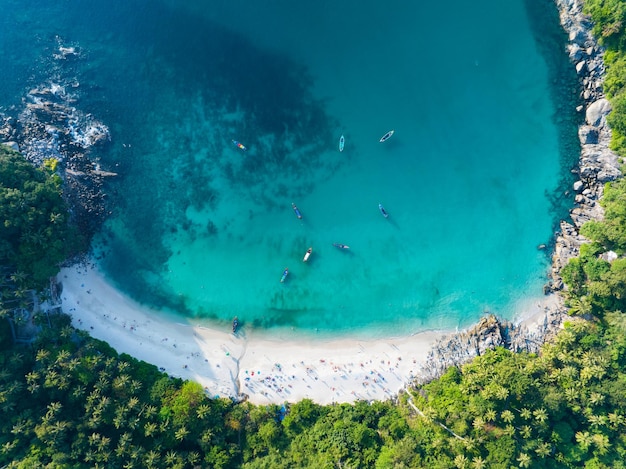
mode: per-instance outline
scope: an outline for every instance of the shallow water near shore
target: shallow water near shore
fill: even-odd
[[[110,126],[113,141],[100,157],[103,167],[121,173],[110,185],[112,215],[93,246],[104,270],[121,289],[141,302],[190,316],[226,321],[237,315],[243,325],[269,329],[279,327],[331,333],[379,333],[464,327],[488,311],[511,317],[522,299],[541,295],[549,262],[548,254],[536,246],[551,243],[554,227],[567,211],[568,199],[561,196],[571,182],[568,171],[578,155],[569,146],[576,137],[572,103],[564,101],[562,91],[576,79],[559,42],[546,40],[561,35],[554,6],[548,0],[455,2],[446,6],[352,1],[306,5],[280,0],[251,5],[244,1],[148,2],[91,2],[81,10],[64,1],[14,16],[37,31],[39,47],[54,45],[55,35],[85,51],[75,65],[84,90],[79,104]],[[392,128],[396,133],[382,144],[380,136]],[[345,151],[338,150],[339,136],[345,135]],[[309,246],[314,251],[306,264],[302,259]],[[303,219],[296,218],[291,203],[297,204]],[[377,204],[383,204],[390,216],[383,218]],[[349,244],[350,250],[337,249],[332,243]],[[285,267],[290,271],[284,283],[279,282]],[[11,45],[22,44],[4,31]],[[246,146],[245,152],[233,144],[234,139]],[[9,102],[17,91],[4,91]]]

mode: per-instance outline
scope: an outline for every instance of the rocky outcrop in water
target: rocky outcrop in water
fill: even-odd
[[[111,139],[108,127],[92,115],[80,109],[80,82],[74,77],[65,72],[65,67],[72,61],[80,60],[80,49],[74,46],[65,46],[59,41],[57,50],[51,59],[50,78],[44,82],[28,90],[22,100],[23,107],[13,116],[1,115],[0,130],[0,141],[9,143],[27,159],[38,166],[51,159],[58,160],[57,169],[65,179],[64,192],[74,219],[83,233],[89,237],[96,231],[106,216],[105,195],[103,188],[103,179],[116,174],[101,169],[95,149],[100,149]]]

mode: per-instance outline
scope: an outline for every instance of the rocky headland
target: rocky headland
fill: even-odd
[[[579,232],[580,227],[589,220],[600,220],[603,216],[603,210],[599,203],[605,184],[622,176],[620,159],[609,147],[611,132],[605,117],[611,112],[611,103],[604,97],[603,86],[605,67],[603,59],[604,52],[591,33],[592,22],[583,12],[583,0],[555,0],[559,13],[561,24],[568,36],[566,51],[579,77],[581,105],[575,110],[585,113],[585,123],[579,127],[580,155],[577,168],[572,170],[578,177],[570,192],[575,206],[570,211],[570,219],[560,221],[560,230],[556,233],[549,280],[544,289],[547,300],[541,308],[541,317],[530,321],[509,322],[492,315],[482,318],[479,323],[464,331],[443,337],[431,348],[426,364],[420,372],[418,383],[424,383],[441,375],[448,367],[461,365],[490,349],[501,346],[516,352],[521,351],[538,352],[542,344],[554,336],[568,316],[563,296],[564,285],[560,273],[571,258],[578,256],[581,244],[588,242]]]
[[[116,174],[102,169],[99,162],[99,154],[110,140],[110,133],[108,127],[91,114],[80,108],[81,85],[74,72],[74,65],[83,58],[79,47],[65,45],[57,37],[57,47],[47,63],[46,70],[48,77],[45,81],[27,90],[22,99],[22,105],[9,110],[0,110],[0,141],[19,152],[36,166],[42,166],[46,160],[55,162],[56,170],[64,180],[64,194],[75,222],[83,234],[90,237],[97,231],[107,214],[106,203],[106,193],[103,187],[103,180]]]

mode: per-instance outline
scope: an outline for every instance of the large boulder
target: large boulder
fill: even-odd
[[[589,105],[586,111],[586,120],[587,124],[593,126],[597,127],[601,124],[603,119],[609,114],[612,109],[610,102],[605,98],[601,98]]]
[[[598,144],[599,133],[597,127],[586,125],[584,125],[579,127],[579,139],[582,144]]]

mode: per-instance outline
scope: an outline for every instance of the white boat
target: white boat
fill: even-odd
[[[344,135],[341,135],[340,139],[339,140],[339,150],[341,153],[344,149],[345,141]]]
[[[312,252],[312,247],[310,247],[306,252],[303,259],[304,262],[307,262]]]
[[[385,209],[382,204],[379,204],[378,206],[381,213],[385,218],[388,218],[389,215]]]
[[[394,134],[395,130],[390,130],[381,137],[379,141],[380,141],[380,143],[384,142],[387,140]]]

